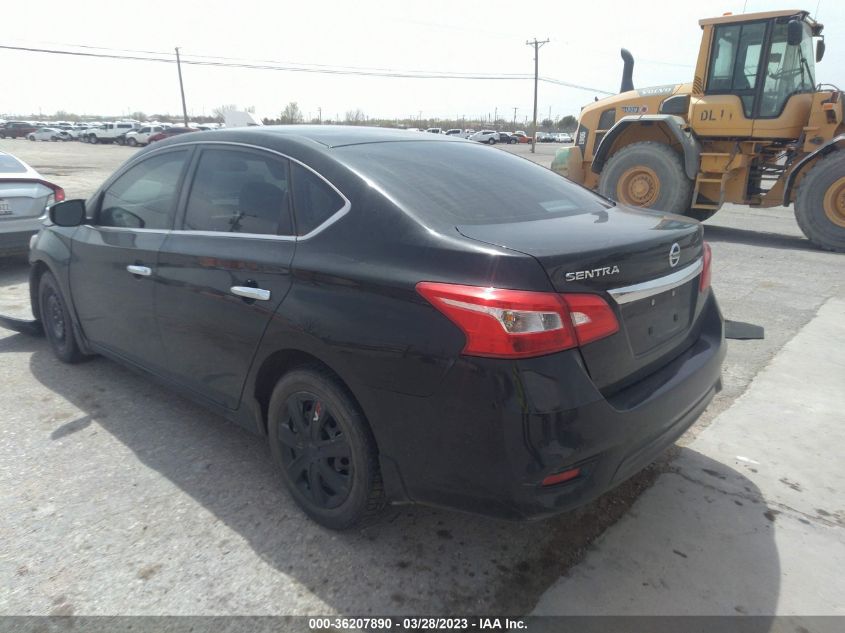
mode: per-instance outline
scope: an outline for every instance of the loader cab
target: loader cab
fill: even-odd
[[[807,12],[779,11],[738,16],[727,16],[701,21],[703,36],[696,72],[690,122],[699,136],[720,137],[747,136],[758,138],[797,138],[808,120],[815,86],[815,55],[813,49],[813,36],[819,36],[822,26],[809,19]]]

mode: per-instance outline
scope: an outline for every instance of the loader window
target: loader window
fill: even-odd
[[[746,117],[751,117],[753,113],[754,94],[757,83],[758,72],[766,23],[758,22],[749,24],[739,25],[734,24],[717,26],[714,32],[714,42],[711,54],[710,69],[707,86],[707,94],[735,94],[740,97]]]
[[[800,45],[791,47],[787,43],[787,23],[775,23],[772,33],[772,41],[765,67],[765,80],[759,114],[760,118],[773,118],[779,116],[791,95],[814,91],[814,57],[812,47],[812,35],[808,25],[804,25],[805,34]]]

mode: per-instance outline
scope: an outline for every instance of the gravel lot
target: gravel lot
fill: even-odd
[[[514,524],[420,507],[390,508],[382,522],[365,530],[337,535],[307,521],[285,494],[272,469],[263,440],[229,424],[144,377],[100,357],[73,368],[55,361],[45,341],[0,330],[0,412],[0,497],[3,509],[0,527],[0,614],[287,614],[526,613],[542,592],[584,555],[594,538],[619,519],[642,490],[666,467],[671,453],[617,490],[574,513],[541,523]],[[714,248],[713,285],[727,318],[764,325],[767,337],[760,341],[730,341],[724,372],[724,390],[680,443],[687,442],[744,391],[754,377],[829,297],[845,297],[844,256],[815,250],[799,232],[790,208],[756,209],[728,206],[707,223],[706,236]],[[136,150],[124,147],[3,140],[0,150],[12,152],[67,189],[68,197],[84,197]],[[26,263],[0,259],[0,312],[24,315],[28,312]],[[556,146],[541,144],[533,156],[525,145],[498,147],[549,165]]]

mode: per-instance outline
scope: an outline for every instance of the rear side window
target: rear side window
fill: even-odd
[[[365,144],[336,148],[350,166],[368,177],[403,207],[421,217],[452,225],[509,223],[584,214],[607,209],[612,203],[547,169],[517,156],[475,144],[451,142],[393,142]]]
[[[0,153],[0,173],[25,173],[26,170],[25,166],[13,157],[7,154]]]
[[[179,150],[157,155],[147,159],[131,168],[110,185],[104,194],[98,217],[98,225],[115,227],[153,229],[171,229],[178,193],[179,180],[188,155],[188,150]]]
[[[292,167],[294,203],[296,222],[296,232],[299,236],[308,234],[345,206],[345,200],[325,181],[314,173],[298,164],[294,163]]]
[[[187,206],[183,228],[187,230],[273,235],[289,235],[293,234],[289,200],[289,189],[288,160],[247,151],[223,149],[203,150],[192,184]]]

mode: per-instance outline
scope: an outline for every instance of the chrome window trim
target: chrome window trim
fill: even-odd
[[[291,235],[277,235],[215,231],[196,230],[184,229],[176,229],[169,232],[175,235],[192,235],[208,237],[237,237],[253,239],[260,239],[280,241],[288,241],[292,242],[297,241],[297,236]]]
[[[319,225],[306,234],[300,236],[292,235],[272,235],[206,231],[196,231],[184,229],[176,229],[167,232],[178,234],[184,234],[203,235],[209,237],[221,236],[232,237],[236,236],[257,239],[273,239],[283,241],[304,241],[312,238],[345,216],[351,210],[351,202],[333,183],[310,166],[295,158],[282,152],[254,144],[231,141],[192,141],[188,143],[181,143],[153,149],[145,153],[138,161],[143,160],[152,154],[162,151],[172,150],[181,147],[186,147],[198,145],[219,145],[241,147],[274,154],[298,164],[311,172],[326,183],[339,195],[344,202],[343,206]],[[130,169],[137,161],[130,161],[123,171]],[[143,229],[127,229],[131,230],[145,230]]]
[[[640,283],[608,290],[608,292],[619,305],[626,304],[656,295],[678,287],[688,282],[700,274],[703,269],[703,258],[698,258],[694,263],[682,269],[663,277]]]

